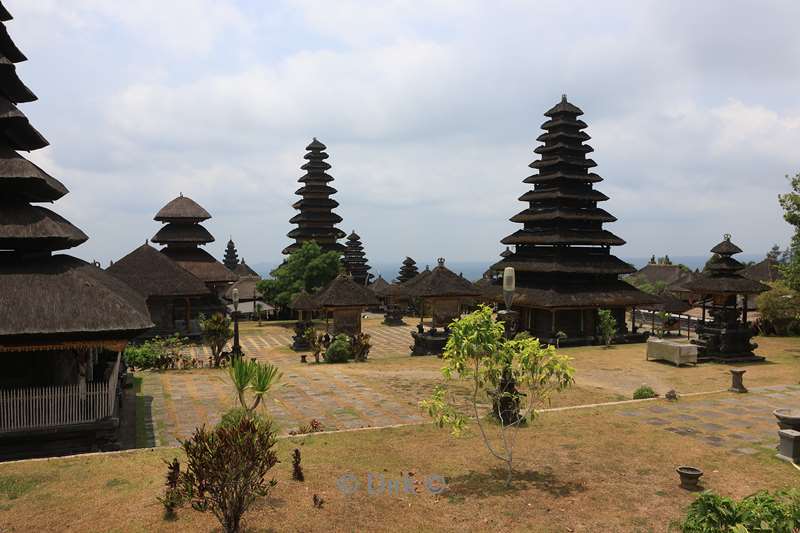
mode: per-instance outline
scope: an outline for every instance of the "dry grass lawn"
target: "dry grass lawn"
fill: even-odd
[[[248,531],[604,531],[666,531],[671,521],[679,518],[694,496],[678,488],[674,467],[683,463],[705,469],[704,486],[738,498],[761,489],[797,485],[800,472],[764,452],[752,456],[734,455],[694,440],[642,425],[608,407],[543,414],[532,427],[521,430],[518,448],[518,472],[512,489],[504,489],[498,462],[489,456],[477,435],[457,439],[429,425],[294,437],[279,442],[280,463],[274,473],[279,482],[269,500],[261,502],[245,517]],[[178,450],[160,449],[0,465],[0,531],[218,531],[214,518],[185,508],[174,522],[164,521],[156,497],[161,493],[165,470],[162,460],[172,458]],[[445,475],[450,491],[435,497],[420,482],[417,495],[368,495],[364,486],[368,472],[396,479],[410,470],[419,481],[429,474]],[[307,482],[300,483],[290,480],[290,452],[295,446],[301,449]],[[336,479],[351,471],[363,485],[355,495],[344,495],[336,489]],[[326,499],[322,510],[312,507],[313,493]]]

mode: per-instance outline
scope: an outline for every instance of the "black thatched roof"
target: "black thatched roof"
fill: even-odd
[[[345,269],[351,276],[354,282],[365,287],[373,275],[368,272],[371,268],[368,263],[360,237],[355,231],[352,231],[347,240],[342,262]]]
[[[222,263],[230,270],[233,272],[239,263],[238,254],[235,245],[231,237],[227,243],[225,252]]]
[[[158,232],[151,239],[152,242],[160,244],[204,244],[214,242],[214,237],[202,225],[191,223],[176,223],[172,222],[162,226]]]
[[[732,243],[730,235],[725,235],[724,240],[710,250],[714,254],[707,264],[703,274],[683,286],[691,292],[703,295],[710,294],[755,294],[769,290],[769,287],[757,281],[743,277],[740,272],[744,270],[743,264],[731,256],[742,252],[739,247]]]
[[[153,220],[164,222],[198,222],[210,219],[211,215],[202,207],[189,197],[184,197],[181,192],[179,197],[175,198],[158,211]]]
[[[662,302],[661,298],[641,291],[621,280],[610,279],[589,284],[569,283],[556,284],[532,282],[523,287],[517,286],[512,306],[557,309],[603,308],[608,307],[629,307]],[[502,284],[500,280],[496,280],[482,291],[484,295],[498,302],[503,302]]]
[[[664,284],[667,290],[674,291],[678,291],[683,290],[685,284],[691,281],[695,278],[695,274],[691,271],[685,269],[678,265],[654,264],[650,263],[630,276],[640,281],[652,284],[660,283]]]
[[[51,202],[59,199],[68,193],[67,188],[59,181],[49,175],[36,165],[23,157],[9,147],[0,145],[0,198],[9,198],[13,195],[27,202]]]
[[[401,284],[404,283],[418,275],[419,272],[415,262],[411,257],[406,257],[403,261],[397,278],[397,282]]]
[[[98,334],[104,337],[130,338],[152,326],[144,298],[124,283],[101,269],[68,255],[43,256],[31,261],[10,253],[0,253],[0,346],[10,339],[27,340],[37,343],[46,341],[41,336],[54,336],[58,338],[69,338],[74,335],[82,339],[88,334]]]
[[[207,252],[201,249],[193,247],[167,247],[159,251],[179,264],[183,268],[206,283],[216,283],[233,282],[238,279],[236,275],[230,271]]]
[[[3,137],[5,141],[2,144],[15,150],[21,150],[30,151],[46,147],[49,143],[30,123],[25,115],[13,104],[4,96],[0,95],[0,124]]]
[[[0,24],[0,55],[4,56],[10,61],[14,63],[22,62],[27,60],[26,56],[19,50],[11,38],[4,24]]]
[[[585,250],[566,247],[532,247],[523,248],[491,266],[490,269],[494,271],[501,271],[508,267],[512,267],[518,272],[554,273],[561,272],[571,274],[627,274],[635,272],[635,268],[629,264],[610,254],[602,248]]]
[[[297,311],[312,311],[318,308],[313,297],[304,290],[294,296],[291,301],[289,305],[290,308]]]
[[[398,294],[413,298],[460,297],[476,297],[480,295],[480,290],[467,280],[448,269],[444,264],[444,259],[440,258],[437,266],[432,270],[424,272],[401,285],[398,290]]]
[[[153,296],[197,296],[211,294],[205,283],[172,260],[149,245],[145,243],[106,269],[108,273],[121,280],[141,294],[146,298]]]
[[[1,1],[0,4],[0,21],[4,22],[14,19],[11,15],[3,5]]]
[[[365,307],[375,305],[379,303],[374,294],[366,288],[357,284],[347,274],[340,274],[331,282],[317,294],[313,297],[313,301],[317,308],[356,307]]]
[[[504,251],[500,253],[500,256],[503,258],[508,258],[513,256],[514,254],[514,252],[510,250],[510,249],[507,245]]]
[[[51,251],[67,249],[77,246],[88,240],[86,234],[59,215],[48,209],[38,206],[33,206],[23,202],[15,201],[8,203],[0,199],[0,249],[21,250],[47,250]]]
[[[246,264],[243,258],[236,266],[233,270],[233,273],[242,278],[252,277],[260,280],[262,278],[259,274]]]
[[[303,197],[292,205],[299,213],[290,219],[290,224],[297,224],[298,227],[290,231],[287,236],[296,241],[283,249],[283,254],[287,255],[299,249],[304,242],[313,240],[325,251],[336,251],[343,252],[345,248],[336,241],[346,236],[344,232],[334,226],[343,219],[331,211],[340,204],[329,197],[337,191],[326,184],[334,180],[327,172],[332,166],[325,161],[329,156],[324,151],[327,147],[315,138],[306,148],[307,152],[303,158],[308,161],[300,167],[307,172],[298,181],[304,185],[295,193]]]
[[[4,95],[8,100],[16,104],[35,101],[37,97],[20,79],[17,74],[14,64],[5,57],[0,56],[0,94]]]

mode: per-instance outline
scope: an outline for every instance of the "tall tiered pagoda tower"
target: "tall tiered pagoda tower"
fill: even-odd
[[[343,219],[332,211],[340,204],[330,197],[338,191],[328,184],[335,179],[326,172],[332,167],[325,160],[329,158],[324,144],[315,138],[306,148],[308,152],[304,157],[308,162],[300,167],[307,172],[298,181],[303,185],[296,192],[302,199],[293,204],[293,208],[299,211],[289,222],[298,226],[286,235],[296,241],[283,250],[283,254],[287,255],[299,249],[305,241],[315,241],[325,252],[330,251],[343,252],[345,247],[336,241],[345,237],[345,233],[335,226]]]
[[[368,263],[360,237],[354,230],[348,237],[342,262],[346,270],[351,276],[354,282],[362,286],[367,286],[369,282],[374,276],[369,273],[370,267]]]
[[[161,252],[204,282],[217,294],[222,295],[229,284],[234,282],[239,278],[207,252],[199,247],[214,241],[214,237],[200,223],[211,218],[210,214],[202,207],[190,198],[180,194],[180,196],[171,201],[158,212],[153,219],[164,224],[150,241],[163,245]]]
[[[397,279],[397,283],[404,283],[415,277],[419,274],[418,268],[415,261],[411,257],[406,257],[401,266]]]
[[[591,170],[597,164],[586,156],[594,149],[585,143],[591,137],[584,131],[588,124],[577,118],[584,113],[563,96],[561,101],[544,114],[548,119],[541,127],[546,131],[537,138],[542,144],[533,151],[542,157],[529,165],[539,172],[523,180],[534,188],[518,198],[529,206],[511,218],[512,222],[521,223],[523,227],[500,241],[515,247],[514,254],[505,254],[502,260],[491,267],[493,271],[502,272],[505,267],[513,267],[516,273],[517,289],[512,307],[521,312],[520,325],[542,340],[553,340],[559,330],[567,334],[567,343],[593,343],[597,336],[597,311],[602,308],[611,310],[619,327],[618,341],[642,338],[628,332],[625,323],[625,309],[658,300],[619,279],[619,275],[633,273],[636,269],[611,254],[611,247],[623,245],[625,241],[602,227],[604,223],[615,222],[616,218],[597,205],[609,198],[592,186],[603,179]],[[498,279],[493,286],[494,299],[502,301]]]
[[[224,253],[223,263],[228,269],[232,271],[236,268],[239,263],[238,253],[236,249],[235,244],[231,238],[228,242],[226,246],[225,255]]]
[[[16,152],[44,148],[48,143],[15,105],[36,100],[35,96],[17,76],[15,64],[27,59],[11,40],[4,23],[12,17],[0,2],[0,355],[3,367],[0,377],[0,397],[16,399],[0,403],[0,460],[114,448],[120,410],[115,391],[120,381],[121,354],[128,341],[153,325],[143,298],[127,285],[94,265],[60,252],[80,245],[88,239],[87,235],[58,214],[38,204],[55,202],[69,192],[63,184]],[[103,394],[86,393],[103,390]]]

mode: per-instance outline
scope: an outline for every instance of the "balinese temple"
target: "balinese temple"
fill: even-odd
[[[366,287],[374,276],[369,273],[370,268],[359,235],[352,231],[347,238],[344,255],[343,254],[342,262],[345,269],[350,275],[355,283]]]
[[[397,283],[403,283],[411,279],[416,276],[419,272],[415,262],[411,257],[406,257],[401,266],[397,279]]]
[[[246,263],[244,258],[240,259],[242,260],[231,270],[240,278],[245,277],[253,277],[261,279],[261,276]]]
[[[150,315],[155,327],[144,333],[146,337],[160,336],[165,337],[177,333],[189,337],[196,337],[200,335],[199,314],[206,311],[219,308],[218,298],[211,291],[204,282],[150,245],[146,243],[109,266],[106,271],[127,284],[145,298]]]
[[[229,270],[233,271],[237,266],[239,262],[238,254],[234,243],[231,238],[228,242],[226,246],[225,255],[224,253],[223,263]]]
[[[439,258],[437,267],[432,270],[427,270],[397,288],[402,294],[413,301],[420,301],[422,308],[417,332],[411,332],[414,339],[411,355],[441,354],[449,336],[449,324],[461,316],[463,306],[474,302],[481,294],[480,290],[467,280],[446,267],[444,258]],[[426,309],[431,312],[431,328],[425,332],[422,318]]]
[[[701,302],[703,323],[697,327],[698,339],[692,342],[698,345],[698,361],[735,362],[749,362],[764,361],[763,357],[753,354],[758,345],[750,341],[757,331],[747,320],[748,301],[760,293],[769,290],[769,286],[743,276],[744,265],[732,256],[742,252],[740,248],[731,242],[730,235],[725,235],[723,241],[711,249],[713,256],[706,265],[704,272],[685,285]],[[710,314],[711,320],[707,322],[707,314]]]
[[[300,212],[289,220],[291,224],[296,224],[297,228],[290,231],[287,236],[296,241],[283,250],[283,254],[287,255],[299,249],[304,242],[313,240],[325,251],[333,251],[344,252],[344,246],[336,241],[345,237],[345,233],[335,226],[343,219],[332,211],[340,204],[330,197],[338,191],[328,184],[335,179],[326,172],[332,167],[325,160],[329,158],[324,144],[315,138],[306,148],[308,152],[304,157],[308,162],[300,167],[307,172],[298,180],[303,186],[294,193],[302,198],[291,206]]]
[[[210,214],[193,200],[182,195],[167,203],[153,219],[164,224],[151,241],[164,246],[161,252],[200,279],[216,294],[223,295],[229,285],[237,280],[237,276],[207,252],[199,247],[214,241],[213,237],[201,223],[211,218]]]
[[[355,283],[348,274],[342,273],[313,297],[313,307],[332,314],[333,324],[331,335],[336,335],[342,333],[353,336],[361,332],[361,316],[365,308],[379,304],[376,296],[367,288]]]
[[[64,185],[18,153],[47,147],[49,143],[32,125],[16,105],[37,99],[18,77],[14,64],[26,59],[0,23],[0,180],[0,356],[4,368],[0,374],[0,460],[118,448],[116,432],[120,421],[121,354],[129,340],[152,326],[144,299],[127,285],[93,265],[61,252],[78,246],[89,239],[85,233],[54,212],[38,204],[55,202],[69,192]],[[0,2],[0,21],[5,22],[12,18]]]
[[[491,269],[500,275],[507,266],[515,268],[517,288],[512,307],[520,312],[520,326],[545,341],[554,342],[556,332],[562,331],[568,336],[561,344],[591,344],[597,339],[597,314],[599,309],[610,309],[618,324],[617,342],[643,340],[644,336],[628,331],[626,324],[626,309],[660,300],[619,279],[620,275],[633,273],[636,269],[611,254],[611,247],[623,245],[625,241],[604,228],[602,224],[614,222],[616,218],[597,205],[609,198],[592,186],[603,179],[591,170],[597,164],[586,155],[594,150],[585,143],[591,137],[584,131],[588,124],[577,118],[584,113],[564,98],[544,114],[548,119],[541,127],[546,131],[536,139],[543,144],[533,151],[542,157],[528,166],[539,171],[523,181],[534,187],[519,198],[528,207],[511,218],[512,222],[522,224],[522,228],[501,240],[504,245],[514,246],[513,254],[493,265]],[[495,301],[503,301],[499,278],[494,281],[491,294]]]

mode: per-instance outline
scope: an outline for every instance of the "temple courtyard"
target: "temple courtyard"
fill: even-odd
[[[771,410],[800,403],[800,338],[759,338],[759,353],[768,357],[768,363],[743,365],[748,394],[728,393],[731,366],[715,364],[680,367],[645,360],[643,344],[562,349],[575,360],[576,385],[556,398],[531,426],[522,429],[516,454],[518,473],[511,489],[502,488],[500,464],[487,453],[477,430],[458,440],[430,423],[416,405],[438,383],[441,359],[408,356],[412,326],[384,327],[377,316],[364,320],[374,345],[368,363],[301,364],[299,355],[289,349],[291,330],[288,326],[247,324],[241,331],[245,354],[280,366],[283,386],[273,392],[266,409],[279,425],[279,464],[274,471],[278,484],[271,496],[246,515],[247,531],[367,530],[388,532],[401,523],[406,530],[474,531],[499,528],[510,531],[663,531],[682,514],[695,495],[679,488],[674,468],[685,463],[703,468],[702,487],[739,498],[761,489],[778,489],[796,484],[798,471],[790,464],[774,458],[778,431]],[[125,405],[137,422],[128,429],[129,444],[147,449],[0,464],[0,531],[64,529],[94,531],[178,531],[213,530],[214,517],[185,508],[176,521],[165,521],[157,497],[163,488],[164,460],[183,454],[175,445],[198,425],[214,423],[235,401],[225,370],[201,369],[138,373]],[[371,494],[367,489],[367,475],[399,479],[407,473],[415,480],[413,494]],[[301,448],[307,481],[301,484],[291,480],[290,452]],[[630,401],[634,389],[644,383],[651,385],[662,397],[653,400]],[[425,479],[433,475],[445,477],[448,490],[437,495],[427,489]],[[316,418],[327,432],[295,436],[289,434]],[[342,476],[353,476],[355,490],[343,491],[339,485]],[[670,388],[682,395],[676,402],[662,398]],[[326,500],[322,508],[312,506],[314,494]]]
[[[759,353],[768,356],[768,363],[741,365],[750,394],[736,395],[725,392],[730,385],[730,366],[716,364],[676,367],[670,364],[644,360],[645,344],[615,345],[608,349],[601,347],[561,348],[575,360],[576,385],[552,399],[551,409],[575,408],[630,400],[635,389],[646,383],[662,396],[671,389],[683,396],[679,402],[653,401],[616,405],[614,412],[653,427],[748,453],[760,442],[773,447],[775,423],[770,414],[774,408],[800,404],[800,340],[781,338],[759,338]],[[282,385],[272,393],[265,409],[277,423],[281,434],[288,434],[317,419],[327,431],[420,424],[428,421],[417,402],[429,396],[440,379],[441,361],[435,357],[409,357],[412,325],[396,327],[383,326],[378,315],[365,319],[364,330],[372,336],[373,347],[369,362],[340,365],[301,363],[299,354],[291,350],[291,329],[287,326],[249,323],[242,329],[242,346],[247,356],[277,364],[283,374]],[[222,413],[234,406],[236,399],[225,370],[199,368],[188,370],[136,373],[136,428],[128,430],[128,447],[171,446],[190,436],[197,426],[217,424]],[[206,347],[193,347],[198,360],[207,358]]]

